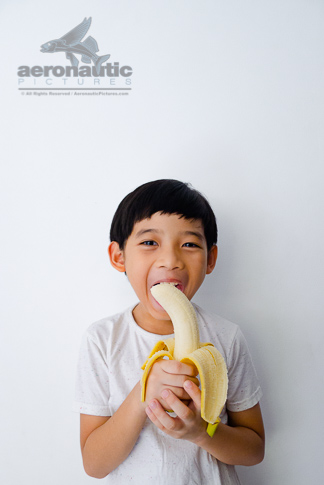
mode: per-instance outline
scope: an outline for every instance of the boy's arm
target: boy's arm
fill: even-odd
[[[212,439],[207,433],[203,434],[201,438],[196,441],[196,444],[204,449],[221,461],[230,465],[237,465],[250,466],[258,464],[263,460],[264,456],[265,438],[260,406],[259,404],[247,410],[239,412],[228,412],[229,420],[229,424],[227,425],[220,423]]]
[[[84,468],[87,474],[95,478],[104,478],[121,463],[125,460],[133,448],[146,420],[147,416],[145,412],[145,403],[141,402],[140,396],[141,390],[138,382],[125,400],[114,414],[110,417],[93,416],[81,414],[80,423],[80,438],[82,455]]]
[[[259,404],[245,411],[239,412],[228,412],[229,420],[229,425],[220,423],[212,439],[206,432],[207,423],[202,420],[200,413],[201,391],[196,385],[187,381],[184,386],[193,401],[187,407],[170,391],[163,391],[162,395],[169,407],[178,415],[174,419],[166,413],[157,400],[151,401],[146,409],[147,414],[153,423],[166,433],[178,439],[185,439],[194,443],[205,450],[224,463],[232,465],[242,465],[249,466],[262,462],[264,455],[265,438],[261,412]]]

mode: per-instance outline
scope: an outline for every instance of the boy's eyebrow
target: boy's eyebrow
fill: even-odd
[[[149,229],[142,229],[138,231],[135,235],[136,238],[138,238],[144,235],[144,234],[151,233],[160,233],[161,231],[157,229],[151,228]]]
[[[202,233],[194,231],[186,231],[182,234],[185,235],[190,236],[194,236],[203,241],[204,239],[204,235]]]
[[[135,238],[139,238],[146,234],[150,233],[154,233],[157,234],[162,233],[162,231],[158,229],[150,228],[148,229],[142,229],[138,231],[135,235]],[[186,236],[192,236],[196,237],[200,240],[202,241],[204,240],[204,236],[202,233],[194,231],[185,231],[181,232],[181,235]]]

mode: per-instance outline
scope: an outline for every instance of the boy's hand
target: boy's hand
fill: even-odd
[[[191,441],[197,440],[198,438],[206,433],[207,423],[201,417],[201,392],[198,386],[188,379],[184,384],[184,386],[191,400],[188,406],[183,402],[169,389],[162,390],[162,397],[166,404],[166,409],[171,409],[176,413],[177,417],[171,417],[162,407],[157,399],[153,399],[145,409],[147,414],[150,419],[156,426],[167,434],[177,439],[185,439]]]
[[[153,400],[157,400],[165,410],[170,410],[170,405],[163,399],[162,394],[163,390],[167,389],[171,391],[178,399],[187,403],[191,400],[191,396],[186,391],[183,387],[185,382],[189,380],[193,382],[199,387],[199,383],[193,366],[189,365],[173,360],[168,360],[162,359],[155,362],[148,376],[146,392],[146,404]]]

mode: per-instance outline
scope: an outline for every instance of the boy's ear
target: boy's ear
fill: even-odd
[[[206,274],[210,274],[213,270],[215,267],[217,259],[218,251],[218,249],[216,245],[213,245],[211,249],[209,250],[207,262],[207,267]]]
[[[116,241],[112,241],[114,242],[111,242],[108,248],[108,252],[111,264],[114,268],[120,272],[125,272],[125,267],[124,252],[120,249],[119,245]]]

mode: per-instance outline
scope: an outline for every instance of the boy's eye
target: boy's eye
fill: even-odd
[[[194,247],[199,247],[197,244],[189,242],[186,243],[182,246],[187,247],[191,247],[189,248]]]
[[[147,240],[149,241],[144,241],[140,244],[147,246],[151,246],[156,245],[158,244],[156,242],[152,240]]]

